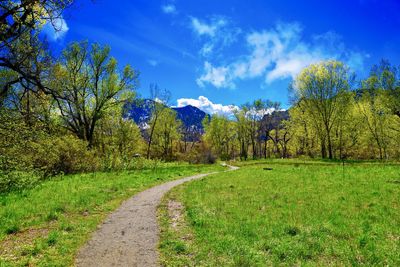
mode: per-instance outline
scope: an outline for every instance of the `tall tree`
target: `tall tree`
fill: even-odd
[[[260,132],[261,140],[259,141],[264,140],[264,158],[268,157],[267,156],[267,145],[269,139],[273,142],[274,146],[273,152],[277,155],[279,154],[279,131],[282,127],[281,122],[283,119],[280,112],[281,108],[281,103],[268,100],[264,102],[267,114],[264,115],[261,122],[260,128],[261,134]],[[273,134],[270,132],[273,131]]]
[[[104,117],[109,109],[117,105],[121,105],[128,99],[132,99],[138,80],[138,74],[128,65],[124,67],[122,73],[118,72],[117,62],[114,58],[110,56],[110,48],[94,44],[90,48],[86,42],[81,43],[73,43],[64,50],[61,58],[58,63],[54,68],[53,73],[52,87],[55,88],[55,99],[62,118],[67,128],[81,139],[88,141],[90,147],[93,145],[93,138],[97,123]]]
[[[295,78],[294,85],[295,91],[298,104],[303,105],[308,115],[312,117],[314,125],[318,132],[321,144],[321,151],[322,157],[326,157],[326,146],[327,148],[328,156],[331,160],[334,156],[333,151],[332,129],[341,117],[339,112],[342,107],[343,101],[340,99],[351,89],[351,85],[354,78],[348,67],[341,62],[331,60],[312,65],[302,70],[300,74]]]
[[[148,137],[148,142],[146,156],[149,160],[155,129],[157,124],[160,117],[167,108],[166,104],[169,102],[170,96],[170,91],[161,89],[157,84],[150,84],[150,92],[151,98],[149,103],[149,107],[151,116],[148,132],[149,136]]]
[[[268,110],[270,101],[265,101],[261,99],[257,99],[251,103],[247,103],[241,107],[245,111],[245,115],[249,123],[249,135],[251,143],[252,153],[253,159],[257,158],[260,154],[261,150],[261,137],[262,133],[260,132],[261,120]]]
[[[174,146],[180,141],[181,135],[179,132],[179,128],[181,127],[181,123],[176,117],[176,113],[173,109],[166,108],[161,114],[160,112],[157,122],[154,127],[150,126],[153,130],[153,150],[155,150],[155,156],[162,158],[164,160],[172,160],[174,152]],[[154,119],[151,123],[155,123]]]
[[[116,106],[107,112],[107,116],[100,120],[95,132],[96,138],[96,146],[100,148],[97,150],[102,153],[102,157],[108,160],[109,167],[115,166],[121,163],[129,163],[130,161],[136,154],[141,153],[144,146],[144,141],[140,133],[139,127],[131,120],[123,118],[123,111],[120,107]]]
[[[379,150],[379,158],[382,159],[387,156],[386,151],[388,141],[387,132],[388,111],[387,108],[387,100],[384,95],[385,93],[384,89],[382,88],[382,84],[378,76],[373,73],[371,76],[362,82],[362,89],[361,96],[357,102],[359,111],[363,116],[363,120],[365,124],[367,129]]]
[[[229,120],[226,116],[214,114],[211,118],[211,120],[205,119],[203,121],[204,126],[205,130],[204,140],[211,146],[215,154],[219,156],[224,160],[232,158],[235,151],[236,146],[235,142],[237,139],[237,134],[235,128],[234,122]]]
[[[287,158],[289,155],[288,148],[288,144],[291,139],[291,134],[290,130],[288,126],[288,121],[283,121],[281,124],[281,131],[279,131],[279,134],[278,141],[282,149],[282,155],[281,153],[282,158]]]
[[[240,110],[235,110],[234,113],[236,121],[236,127],[235,131],[236,131],[239,144],[239,155],[241,160],[247,160],[248,156],[248,150],[250,143],[250,126],[249,121],[246,116],[246,111],[242,109]]]
[[[373,83],[374,88],[383,90],[388,98],[386,104],[393,114],[400,118],[400,70],[394,66],[387,60],[382,60],[378,65],[374,65],[371,70],[370,75],[368,79],[371,87],[372,83]]]

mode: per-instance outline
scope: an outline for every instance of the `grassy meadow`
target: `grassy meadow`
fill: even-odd
[[[0,266],[68,266],[73,264],[74,257],[80,246],[84,244],[90,235],[107,215],[118,207],[122,201],[130,197],[136,193],[154,185],[189,175],[224,169],[217,165],[192,165],[180,163],[160,164],[157,168],[132,171],[70,175],[56,178],[42,183],[34,188],[0,195]]]
[[[159,211],[162,230],[160,246],[162,266],[350,266],[400,266],[400,166],[395,164],[365,163],[342,164],[317,161],[304,161],[276,160],[267,162],[263,161],[242,163],[242,168],[236,171],[216,174],[176,188],[164,199]],[[181,210],[183,219],[176,223],[167,206],[170,201],[183,203]]]

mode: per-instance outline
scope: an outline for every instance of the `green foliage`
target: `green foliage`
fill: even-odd
[[[369,88],[380,89],[383,91],[387,98],[385,102],[385,105],[391,112],[393,114],[400,118],[400,69],[390,64],[389,60],[382,60],[378,65],[374,65],[371,70],[370,77],[364,82],[364,86],[367,82]]]
[[[205,130],[204,140],[209,144],[211,148],[213,153],[218,156],[223,160],[230,159],[234,157],[235,149],[237,145],[236,139],[235,124],[226,117],[215,114],[212,117],[210,121],[207,120],[203,122]]]
[[[5,192],[7,192],[13,190],[21,190],[26,188],[30,188],[36,185],[40,180],[40,175],[33,171],[30,172],[26,171],[20,171],[14,170],[16,171],[0,171],[0,193]]]
[[[20,151],[15,156],[16,160],[14,160],[13,155],[8,154],[2,156],[8,163],[13,162],[13,164],[3,168],[0,174],[0,192],[30,188],[35,185],[43,178],[63,173],[67,174],[72,173],[85,172],[97,170],[101,169],[101,164],[98,158],[95,154],[95,151],[87,149],[87,143],[75,137],[68,135],[58,137],[42,137],[38,140],[34,140],[27,143],[28,150]],[[21,146],[18,150],[23,149]]]
[[[104,170],[136,169],[135,155],[141,153],[143,148],[143,141],[138,128],[133,122],[122,119],[120,106],[115,106],[99,123],[99,127],[95,133],[95,147],[89,148],[88,142],[80,139],[76,136],[64,131],[53,117],[43,122],[37,118],[43,118],[40,112],[29,112],[33,116],[27,117],[25,112],[3,108],[0,112],[0,119],[2,123],[0,127],[0,191],[20,190],[24,188],[29,188],[37,184],[39,180],[53,175]]]
[[[240,149],[239,150],[240,159],[245,160],[247,160],[248,156],[248,148],[250,144],[251,140],[249,135],[250,125],[249,121],[246,115],[246,110],[240,110],[242,111],[237,111],[235,112],[236,126],[237,137],[239,144]]]
[[[35,169],[43,171],[46,176],[62,173],[68,174],[73,173],[94,171],[100,169],[100,165],[94,151],[87,148],[88,143],[70,135],[65,135],[65,136],[49,138],[43,140],[33,145],[35,149],[35,154],[32,159]]]
[[[347,69],[342,63],[330,62],[310,66],[299,75],[294,84],[293,88],[297,97],[297,102],[290,110],[289,130],[293,138],[288,144],[292,155],[306,155],[314,157],[318,155],[326,157],[328,153],[330,158],[383,159],[397,158],[399,153],[398,144],[400,129],[400,122],[399,118],[390,106],[390,94],[398,84],[396,80],[396,70],[383,62],[379,67],[374,67],[369,77],[361,82],[361,88],[353,92],[349,92],[352,78]]]
[[[351,86],[351,77],[350,70],[342,62],[334,61],[328,61],[312,65],[302,70],[293,83],[294,88],[297,100],[297,105],[301,106],[306,116],[311,117],[313,125],[316,131],[321,150],[321,156],[324,158],[328,156],[331,160],[334,156],[333,140],[333,128],[343,121],[339,118],[341,114],[346,114],[345,110],[347,105],[348,92]]]
[[[54,96],[56,101],[57,107],[64,122],[64,126],[79,138],[88,142],[91,147],[94,142],[94,134],[99,121],[108,115],[108,112],[116,106],[120,106],[127,100],[133,98],[136,87],[138,83],[138,73],[128,65],[119,73],[116,59],[110,56],[110,49],[108,46],[102,47],[98,44],[94,44],[89,48],[86,42],[70,44],[63,52],[62,56],[57,64],[53,68],[51,85],[54,89]]]
[[[160,158],[164,160],[171,160],[175,159],[177,148],[177,144],[180,140],[181,136],[179,130],[181,123],[176,117],[176,112],[171,109],[165,108],[158,114],[151,119],[150,124],[149,130],[152,135],[151,152],[152,156],[156,158]]]
[[[6,110],[0,110],[0,118],[2,122],[0,126],[0,191],[19,190],[25,188],[29,188],[35,185],[43,178],[62,173],[72,173],[97,170],[101,168],[99,161],[94,151],[90,151],[86,142],[68,134],[62,135],[56,135],[49,133],[43,123],[31,121],[28,124],[19,113]]]
[[[110,110],[108,115],[99,122],[98,128],[95,133],[95,146],[98,154],[100,155],[102,164],[104,170],[131,169],[136,157],[143,154],[145,144],[138,127],[132,120],[123,119],[121,108],[117,107],[112,110]]]
[[[217,158],[212,152],[210,146],[209,148],[205,142],[201,142],[197,144],[196,144],[192,147],[188,153],[183,153],[179,158],[190,163],[199,164],[213,164],[216,162]]]

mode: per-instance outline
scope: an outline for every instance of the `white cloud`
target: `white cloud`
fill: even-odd
[[[211,55],[212,51],[213,53],[214,48],[214,44],[210,42],[210,43],[203,44],[205,45],[201,48],[200,53],[201,55],[206,56]]]
[[[168,4],[161,6],[162,11],[166,14],[176,14],[177,12],[175,5],[171,4]]]
[[[210,57],[219,52],[225,47],[233,43],[241,31],[239,28],[233,27],[231,21],[224,17],[220,16],[213,16],[207,20],[201,20],[195,17],[190,17],[190,27],[197,37],[198,37],[203,41],[205,41],[200,51],[200,55],[206,57]]]
[[[183,107],[189,105],[196,107],[205,112],[209,114],[213,114],[224,115],[229,117],[232,116],[234,111],[239,109],[240,108],[234,105],[226,105],[218,104],[214,103],[204,96],[199,96],[198,99],[186,98],[182,98],[177,100],[177,107]]]
[[[57,18],[50,22],[49,20],[44,26],[43,29],[43,33],[47,35],[51,41],[56,41],[63,38],[67,32],[68,32],[69,28],[65,20],[61,17]]]
[[[191,17],[191,25],[194,32],[200,36],[204,35],[208,35],[209,36],[214,37],[217,31],[221,28],[227,23],[225,19],[223,18],[214,19],[209,23],[204,22],[195,17]]]
[[[160,63],[158,61],[153,59],[149,59],[148,61],[147,59],[147,63],[152,66],[154,67],[158,65]]]
[[[310,41],[304,41],[303,32],[301,26],[296,23],[278,23],[276,26],[268,30],[253,32],[247,35],[246,41],[249,49],[249,53],[238,56],[238,59],[229,64],[218,66],[212,65],[209,61],[205,61],[203,73],[196,81],[201,87],[208,83],[218,88],[226,87],[235,88],[235,82],[240,79],[248,79],[258,77],[263,77],[266,83],[270,83],[276,80],[288,78],[293,78],[305,67],[316,62],[329,59],[333,59],[342,60],[354,69],[362,69],[366,55],[346,48],[339,35],[333,32],[328,32],[324,34],[313,36]]]
[[[234,84],[233,84],[229,75],[229,68],[227,67],[213,67],[210,63],[206,61],[204,65],[204,68],[205,74],[204,74],[196,80],[197,84],[201,87],[202,87],[206,84],[204,83],[210,83],[214,86],[218,88],[228,87],[229,88],[234,88]]]

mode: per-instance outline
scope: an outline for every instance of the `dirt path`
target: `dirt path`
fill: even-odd
[[[169,182],[156,186],[137,194],[123,203],[116,211],[111,214],[107,218],[84,247],[80,251],[75,262],[77,266],[100,266],[104,267],[111,266],[136,266],[141,267],[158,265],[158,256],[157,247],[159,239],[159,228],[157,223],[156,210],[164,194],[174,187],[188,181],[202,178],[213,173],[200,174]],[[229,166],[230,170],[234,170],[239,167]]]

